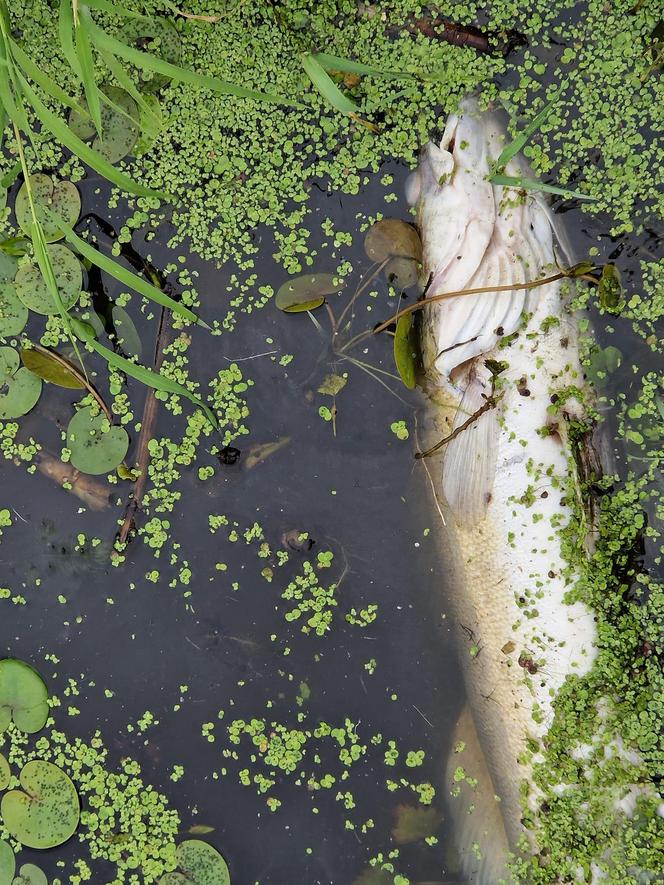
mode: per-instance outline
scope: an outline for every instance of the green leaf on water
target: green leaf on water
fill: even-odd
[[[552,98],[519,134],[503,149],[494,166],[494,169],[502,169],[508,164],[510,160],[520,152],[531,137],[542,125],[558,100],[562,90],[558,89]],[[492,175],[491,180],[495,180]]]
[[[20,353],[23,364],[32,372],[43,380],[61,387],[69,389],[85,389],[87,385],[79,370],[64,357],[56,352],[51,352],[45,348],[22,349]]]
[[[603,266],[598,286],[598,292],[600,303],[603,309],[612,314],[616,315],[620,313],[624,304],[625,299],[620,272],[614,263],[608,263]]]
[[[160,103],[156,96],[148,95],[144,97],[150,112],[146,112],[142,106],[139,110],[140,130],[140,134],[134,150],[135,156],[140,157],[148,153],[152,148],[164,128],[166,121],[163,116]]]
[[[102,136],[98,135],[88,119],[74,112],[70,114],[69,125],[73,133],[84,141],[95,136],[91,148],[111,164],[115,164],[131,153],[138,139],[139,133],[139,114],[136,102],[124,89],[114,86],[105,87],[104,94],[110,101],[104,104],[101,110]]]
[[[318,393],[335,397],[343,388],[347,384],[347,379],[337,374],[327,374],[318,389]]]
[[[40,760],[33,760],[24,765],[19,778],[22,789],[9,791],[3,796],[0,808],[5,827],[13,838],[30,848],[48,849],[66,842],[73,834],[78,826],[80,815],[80,802],[74,784],[64,771],[52,763]]]
[[[286,312],[301,312],[315,309],[325,303],[325,296],[338,292],[343,288],[343,281],[332,274],[326,273],[318,274],[303,274],[289,280],[280,287],[276,294],[275,303],[278,308]]]
[[[14,280],[18,266],[17,258],[4,250],[0,250],[0,283],[6,282]]]
[[[78,411],[70,421],[67,430],[67,446],[71,452],[71,464],[83,473],[97,475],[107,473],[113,470],[123,461],[129,446],[129,436],[123,427],[112,425],[103,413],[94,414],[91,406]]]
[[[0,283],[0,337],[8,338],[19,334],[24,328],[27,323],[29,314],[27,307],[22,303],[16,294],[14,283]]]
[[[65,310],[69,310],[77,301],[80,296],[82,281],[82,270],[80,262],[71,250],[62,244],[51,244],[46,248],[52,267],[58,292]],[[37,264],[31,263],[21,267],[16,274],[15,283],[16,294],[25,306],[37,313],[45,315],[56,315],[59,311],[59,307],[54,298],[51,289]]]
[[[176,854],[177,862],[177,871],[165,874],[160,880],[160,885],[230,885],[231,881],[227,864],[221,854],[211,845],[200,840],[194,839],[184,841],[178,846]]]
[[[42,870],[34,864],[25,864],[20,867],[18,876],[13,881],[12,885],[48,885],[48,879]]]
[[[3,840],[0,840],[0,885],[8,885],[12,882],[15,871],[15,856],[10,844]]]
[[[397,218],[386,218],[377,222],[370,227],[365,237],[364,247],[367,255],[374,262],[381,263],[391,258],[397,257],[410,259],[416,262],[420,262],[422,257],[422,244],[419,234],[413,226]]]
[[[517,189],[536,191],[559,195],[571,199],[575,199],[583,201],[595,201],[600,198],[580,192],[569,190],[565,188],[553,185],[534,179],[510,176],[499,174],[489,175],[489,180],[494,184],[510,187]]]
[[[32,409],[37,402],[41,393],[42,385],[41,380],[26,368],[20,366],[19,355],[12,347],[0,347],[0,419],[5,420],[23,416]],[[2,700],[0,695],[0,706]]]
[[[125,309],[117,305],[114,305],[111,312],[114,330],[114,336],[117,343],[124,354],[128,356],[133,356],[140,357],[142,352],[142,344],[140,336],[132,319]]]
[[[6,730],[12,720],[20,731],[34,734],[43,728],[48,717],[48,693],[46,685],[40,675],[25,662],[14,659],[1,659],[0,664],[0,732]]]
[[[313,53],[313,58],[323,67],[327,70],[330,70],[369,76],[375,76],[386,79],[413,79],[417,76],[411,73],[379,69],[356,61],[322,52]]]
[[[100,137],[103,133],[101,113],[101,105],[100,92],[94,77],[94,63],[89,33],[90,25],[92,21],[89,11],[82,3],[77,12],[78,14],[74,29],[74,45],[78,60],[87,106],[97,132]]]
[[[30,176],[30,183],[38,221],[41,225],[46,242],[51,243],[63,238],[63,234],[59,227],[48,214],[47,209],[51,210],[71,225],[75,224],[79,216],[81,208],[81,199],[76,185],[69,181],[58,181],[55,185],[50,176],[39,173]],[[27,192],[27,186],[24,182],[17,195],[15,205],[15,214],[20,227],[29,236],[32,229],[33,220]]]
[[[398,318],[393,345],[395,365],[402,380],[407,388],[414,389],[416,382],[416,370],[417,344],[412,313]]]
[[[9,763],[4,755],[0,753],[0,791],[4,791],[7,787],[11,779],[11,771]],[[3,881],[0,877],[0,883]]]
[[[355,114],[359,112],[359,106],[340,90],[317,59],[313,53],[307,53],[302,56],[302,64],[305,72],[316,89],[329,105],[344,114]]]

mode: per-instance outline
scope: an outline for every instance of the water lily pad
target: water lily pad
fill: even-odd
[[[30,411],[38,400],[41,393],[42,381],[26,368],[20,366],[19,354],[11,347],[0,347],[0,419],[8,419],[20,417]]]
[[[11,777],[11,772],[9,764],[6,758],[3,754],[0,754],[0,791],[6,789],[9,784]]]
[[[394,349],[394,358],[397,370],[403,382],[407,388],[414,389],[416,382],[417,343],[412,314],[407,314],[398,319],[393,343]]]
[[[34,864],[25,864],[20,867],[19,874],[13,881],[12,885],[48,885],[48,879],[42,870]]]
[[[182,842],[178,847],[176,855],[177,859],[178,870],[167,874],[160,879],[160,885],[230,885],[230,875],[226,862],[219,852],[212,846],[200,840],[193,839]]]
[[[418,282],[419,274],[419,262],[413,259],[401,256],[396,256],[388,260],[383,270],[384,275],[390,284],[397,290],[404,290],[413,286]]]
[[[126,24],[118,36],[123,42],[140,50],[145,51],[175,65],[180,65],[182,58],[181,38],[178,31],[172,22],[162,17],[156,17],[149,21],[134,19]],[[156,92],[170,81],[168,77],[148,70],[132,67],[132,74],[136,82],[140,84],[140,91]]]
[[[0,840],[0,885],[9,885],[13,879],[15,871],[15,855],[10,845],[5,840]]]
[[[0,337],[8,338],[19,334],[23,329],[27,322],[29,314],[27,307],[22,303],[16,294],[15,285],[10,282],[0,283]]]
[[[149,115],[143,107],[139,108],[140,135],[134,149],[134,156],[140,157],[149,152],[159,136],[165,125],[166,121],[163,116],[160,103],[156,96],[151,94],[146,94],[144,99],[151,112]]]
[[[50,176],[40,173],[29,176],[37,217],[41,225],[47,242],[55,242],[63,237],[63,233],[46,210],[51,210],[72,226],[77,222],[81,208],[81,200],[77,187],[70,181],[58,181],[54,184]],[[18,223],[24,232],[31,235],[32,216],[29,203],[26,184],[24,182],[17,195],[15,205],[15,212]]]
[[[370,227],[366,235],[364,244],[366,253],[373,262],[382,262],[392,257],[403,257],[412,259],[418,262],[422,259],[422,245],[419,235],[413,226],[397,218],[387,218],[377,222]]]
[[[278,290],[275,299],[275,303],[278,308],[286,312],[300,312],[314,309],[322,305],[325,300],[325,296],[340,291],[343,287],[343,282],[333,275],[328,273],[319,274],[304,274],[287,281]]]
[[[18,261],[16,257],[0,250],[0,283],[2,283],[14,280],[18,266]]]
[[[82,284],[82,271],[80,261],[69,248],[60,244],[54,244],[47,247],[61,299],[66,310],[73,306],[79,298]],[[58,308],[36,263],[31,263],[21,267],[16,274],[15,283],[16,294],[26,307],[37,313],[45,315],[53,315],[59,312]]]
[[[125,355],[141,357],[142,349],[142,344],[140,336],[132,319],[125,309],[119,306],[112,307],[112,319],[117,342]]]
[[[86,474],[103,474],[115,469],[123,460],[128,450],[129,440],[126,430],[122,427],[111,425],[104,414],[93,414],[92,408],[88,407],[77,412],[69,423],[67,431],[67,445],[71,451],[71,464]]]
[[[619,271],[615,264],[609,263],[603,267],[598,287],[599,300],[602,307],[608,312],[616,315],[621,312],[624,302],[624,292]]]
[[[94,137],[92,148],[110,163],[115,164],[132,152],[139,135],[139,116],[137,104],[127,92],[119,87],[110,86],[104,88],[104,92],[119,110],[104,103],[101,108],[102,138],[98,136],[91,120],[72,111],[69,120],[70,129],[80,138],[84,140]],[[85,100],[81,104],[86,107]]]
[[[4,731],[13,720],[18,729],[27,733],[35,733],[43,728],[48,717],[48,693],[46,685],[40,675],[25,662],[14,659],[2,659],[0,663],[0,732]]]
[[[85,389],[86,385],[76,368],[65,357],[55,352],[51,353],[45,350],[31,348],[21,350],[20,355],[24,365],[40,378],[48,382],[67,389]]]
[[[65,842],[72,836],[78,826],[80,814],[80,802],[75,786],[66,773],[56,765],[42,760],[29,761],[23,768],[19,778],[22,790],[11,790],[3,796],[0,811],[6,828],[10,834],[25,846],[42,849],[52,848]]]

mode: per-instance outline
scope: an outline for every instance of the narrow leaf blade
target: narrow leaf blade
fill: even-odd
[[[307,53],[302,56],[302,64],[305,72],[316,89],[329,104],[341,113],[350,114],[358,113],[360,107],[339,89],[313,54]]]
[[[569,190],[564,188],[536,180],[532,179],[502,175],[491,175],[489,179],[494,184],[520,189],[544,192],[562,196],[567,198],[588,201],[596,201],[598,197],[576,191]]]

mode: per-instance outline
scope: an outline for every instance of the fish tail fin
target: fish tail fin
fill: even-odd
[[[476,885],[512,885],[513,880],[506,866],[509,855],[509,844],[500,806],[480,743],[470,707],[466,705],[457,722],[453,734],[453,749],[448,760],[445,777],[446,786],[451,790],[452,797],[449,802],[454,838],[462,872],[469,883]]]
[[[471,527],[483,519],[490,501],[494,482],[497,457],[497,443],[500,430],[496,407],[489,407],[447,444],[444,455],[442,475],[442,487],[445,498],[460,525]],[[457,430],[483,407],[491,393],[491,385],[488,378],[483,378],[476,369],[472,367],[467,376],[468,382],[454,420],[453,430]]]

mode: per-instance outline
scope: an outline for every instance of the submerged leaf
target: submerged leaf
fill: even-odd
[[[5,420],[20,417],[30,411],[37,402],[41,393],[42,385],[41,380],[26,368],[20,366],[18,353],[12,347],[0,347],[0,419]]]
[[[49,176],[39,173],[30,176],[30,184],[36,211],[37,220],[41,224],[46,242],[54,242],[62,238],[63,234],[58,225],[54,223],[45,208],[50,208],[71,225],[75,224],[79,216],[81,208],[81,199],[77,187],[70,181],[57,181],[55,184]],[[17,195],[15,205],[15,213],[19,225],[29,237],[31,233],[33,221],[27,191],[27,186],[24,182]]]
[[[80,262],[69,248],[61,244],[53,244],[46,247],[53,270],[57,287],[65,310],[71,309],[80,296],[82,281],[82,271]],[[38,265],[33,262],[19,268],[15,280],[16,293],[25,306],[34,312],[45,315],[56,315],[60,310],[55,301]]]
[[[77,412],[69,423],[67,430],[67,445],[71,452],[71,464],[84,473],[96,475],[112,471],[123,461],[129,446],[129,436],[123,427],[111,425],[105,414],[94,414],[90,406]]]
[[[126,355],[140,357],[142,350],[142,344],[140,336],[132,319],[125,309],[117,305],[114,305],[111,312],[115,336],[117,342],[122,350]]]
[[[220,853],[211,845],[200,840],[193,839],[184,841],[178,846],[176,854],[178,870],[164,875],[160,880],[160,885],[230,885],[230,875],[226,862]]]
[[[419,235],[413,226],[397,218],[387,218],[377,222],[370,227],[366,235],[364,245],[366,254],[372,261],[380,263],[394,257],[408,258],[420,263],[422,256],[422,244]]]
[[[598,287],[599,300],[602,307],[608,312],[616,315],[620,313],[624,302],[624,291],[622,285],[620,272],[614,263],[607,263],[603,267]]]
[[[337,374],[327,374],[318,389],[318,392],[325,395],[336,396],[343,388],[347,384],[347,379]]]
[[[419,263],[413,259],[400,256],[397,256],[389,259],[384,268],[383,272],[389,283],[397,290],[405,290],[417,284],[419,276]]]
[[[43,349],[22,349],[20,353],[23,364],[32,372],[43,380],[61,387],[69,389],[86,389],[86,384],[78,369],[60,354]]]
[[[407,388],[414,389],[416,382],[417,341],[414,328],[413,315],[407,314],[400,317],[397,323],[393,345],[395,365],[402,380]]]
[[[19,730],[28,733],[34,733],[42,729],[48,717],[48,693],[46,685],[40,675],[25,662],[14,659],[2,659],[0,663],[0,732],[4,731],[13,720]]]
[[[10,835],[27,847],[43,849],[51,848],[66,842],[73,834],[78,826],[80,814],[80,803],[74,784],[65,772],[52,763],[40,760],[32,760],[24,766],[20,775],[21,790],[12,790],[4,795],[0,808],[4,824]]]
[[[391,832],[396,844],[402,845],[418,841],[433,834],[440,820],[440,816],[435,808],[422,808],[406,805],[399,805],[396,810],[396,818],[395,825]]]
[[[286,312],[301,312],[315,309],[323,304],[326,296],[340,291],[343,287],[344,283],[332,274],[326,273],[318,274],[304,274],[287,281],[278,290],[275,299],[275,303],[278,308]]]

